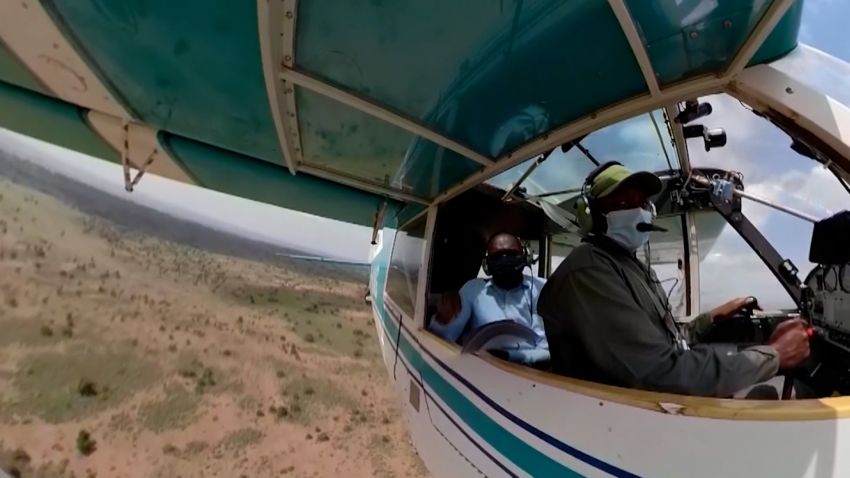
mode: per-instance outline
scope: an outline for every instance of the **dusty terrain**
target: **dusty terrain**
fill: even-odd
[[[378,354],[370,312],[363,302],[364,282],[329,269],[300,265],[283,266],[213,253],[146,235],[76,211],[55,199],[0,178],[0,468],[14,476],[101,477],[424,476],[424,468],[412,448]]]

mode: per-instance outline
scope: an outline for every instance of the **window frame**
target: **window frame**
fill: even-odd
[[[398,315],[400,321],[405,318],[413,320],[417,329],[424,327],[427,302],[428,280],[430,276],[431,262],[431,251],[437,210],[437,206],[430,206],[424,210],[397,227],[393,234],[393,243],[387,266],[387,277],[385,287],[385,300]],[[420,256],[416,291],[414,292],[413,303],[414,312],[412,316],[399,305],[389,292],[389,275],[395,255],[400,233],[404,231],[416,222],[421,220],[425,215],[425,229],[423,238],[425,242],[422,253]]]

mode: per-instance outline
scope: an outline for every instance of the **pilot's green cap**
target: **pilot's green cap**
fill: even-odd
[[[606,168],[602,171],[594,178],[589,191],[590,196],[598,199],[606,196],[623,187],[630,186],[641,190],[648,196],[652,196],[660,192],[662,188],[662,182],[655,174],[645,171],[633,172],[627,168],[619,164],[615,164]]]

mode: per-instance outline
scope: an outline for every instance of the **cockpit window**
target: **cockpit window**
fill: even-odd
[[[797,153],[790,148],[793,139],[769,121],[753,114],[747,106],[728,95],[722,94],[701,98],[712,105],[713,113],[702,121],[707,127],[722,127],[726,130],[728,139],[725,147],[706,152],[698,147],[689,148],[691,164],[696,167],[708,167],[742,172],[745,191],[768,201],[794,210],[816,219],[823,219],[842,210],[850,209],[850,195],[835,174],[820,163]],[[807,261],[812,230],[812,223],[744,198],[742,204],[742,211],[782,256],[790,259],[800,270],[801,281],[815,265]],[[734,241],[725,234],[737,235],[730,229],[722,234],[718,244],[723,246],[722,258],[752,256],[757,266],[763,269],[763,265],[743,241]],[[749,261],[730,261],[728,275],[747,274],[746,269],[754,266]],[[790,306],[790,298],[783,294],[782,300],[773,300],[777,306]],[[703,260],[710,264],[715,260],[721,260],[721,256],[714,253]]]
[[[426,217],[423,215],[418,219],[400,229],[396,235],[387,280],[387,293],[394,303],[400,307],[404,313],[414,317],[417,292],[419,271],[422,265],[423,255],[426,243],[425,237]]]
[[[760,306],[768,310],[793,309],[796,305],[767,267],[744,240],[725,220],[719,213],[712,211],[703,211],[695,214],[695,225],[698,232],[699,268],[699,283],[700,311],[705,312],[727,301],[732,297],[753,295],[758,298]]]
[[[575,196],[587,174],[600,164],[610,161],[617,161],[634,170],[665,171],[679,169],[679,161],[669,135],[662,109],[636,116],[593,132],[565,152],[558,148],[521,184],[527,195],[537,195],[565,191],[565,193],[545,197],[547,201],[557,204]],[[533,158],[492,178],[489,183],[504,190],[517,181],[535,160]]]

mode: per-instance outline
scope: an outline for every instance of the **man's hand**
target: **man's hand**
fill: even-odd
[[[730,318],[741,311],[754,305],[756,309],[760,310],[754,297],[740,297],[731,300],[711,310],[710,313],[713,321],[721,321]]]
[[[437,308],[436,321],[444,325],[447,324],[453,320],[458,314],[461,308],[461,301],[459,293],[456,290],[451,292],[447,292],[443,294]]]
[[[810,355],[809,340],[809,336],[807,330],[806,322],[799,319],[794,319],[779,323],[772,334],[768,342],[779,354],[780,362],[779,369],[786,369],[794,368],[800,365]]]

